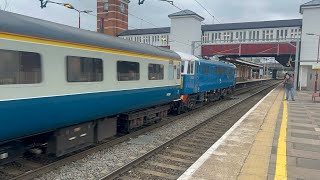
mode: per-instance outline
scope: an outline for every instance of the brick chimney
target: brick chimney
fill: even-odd
[[[121,32],[128,29],[128,5],[130,1],[128,0],[97,0],[97,32],[102,32],[105,34],[109,35],[116,36]]]

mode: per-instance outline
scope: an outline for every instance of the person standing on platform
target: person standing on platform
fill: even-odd
[[[287,74],[285,78],[284,83],[286,91],[286,100],[289,100],[289,95],[291,95],[291,97],[292,101],[296,101],[294,99],[293,89],[294,85],[293,75]]]

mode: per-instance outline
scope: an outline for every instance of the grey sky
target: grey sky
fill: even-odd
[[[215,16],[223,23],[270,20],[286,19],[301,18],[299,11],[300,5],[310,0],[197,0],[203,5]],[[159,27],[170,26],[170,20],[167,15],[179,11],[180,10],[165,2],[160,2],[157,0],[145,0],[144,5],[138,5],[138,0],[131,0],[129,7],[129,13],[134,16],[129,15],[129,24],[130,28],[154,28],[155,26]],[[8,11],[51,21],[77,27],[78,25],[78,15],[76,11],[70,10],[58,5],[52,4],[48,4],[46,9],[41,9],[39,0],[7,0],[9,3]],[[176,6],[182,9],[189,9],[206,18],[205,23],[210,24],[213,22],[212,17],[193,0],[173,0]],[[55,0],[58,2],[66,2],[70,3],[80,10],[93,10],[96,14],[96,0]],[[96,17],[84,14],[82,16],[81,24],[82,28],[95,31],[96,29]],[[135,16],[141,17],[155,25],[151,25],[134,17]],[[0,0],[0,6],[3,5],[4,0]],[[218,23],[215,19],[214,23]]]

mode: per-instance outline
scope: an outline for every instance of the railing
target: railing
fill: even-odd
[[[300,40],[300,36],[299,38],[295,38],[277,39],[246,39],[242,40],[240,39],[232,40],[228,39],[224,40],[204,41],[201,42],[203,46],[204,45],[209,45],[232,44],[255,44],[272,43],[277,44],[281,43],[285,43],[298,42],[296,41]],[[198,43],[200,43],[199,41]]]

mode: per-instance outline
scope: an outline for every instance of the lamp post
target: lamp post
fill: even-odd
[[[319,54],[320,48],[319,50],[320,46],[320,35],[318,34],[311,33],[307,33],[307,35],[312,36],[317,36],[319,38],[318,43],[317,58],[317,66],[319,62]],[[316,68],[316,79],[314,85],[314,93],[317,93],[318,79],[318,71]]]
[[[84,13],[88,14],[94,11],[88,10],[79,10],[75,8],[71,4],[67,3],[66,3],[64,4],[63,5],[63,6],[69,9],[77,11],[79,15],[78,16],[78,25],[79,29],[81,26],[81,13]]]
[[[48,3],[57,4],[65,7],[69,9],[77,11],[79,15],[78,16],[78,26],[80,29],[81,25],[81,13],[91,14],[90,13],[94,11],[88,10],[79,10],[77,9],[69,3],[61,3],[48,0],[44,2],[44,0],[38,0],[41,2],[41,6],[39,7],[44,8],[45,8]]]
[[[98,18],[100,18],[101,25],[100,29],[101,33],[105,33],[103,32],[104,28],[104,19],[103,17],[99,17],[96,15],[90,13],[94,11],[88,10],[79,10],[75,8],[71,4],[67,3],[65,4],[63,4],[63,6],[69,9],[71,9],[77,11],[79,15],[78,17],[79,25],[79,29],[81,25],[81,13],[85,13],[89,15],[94,16]]]

